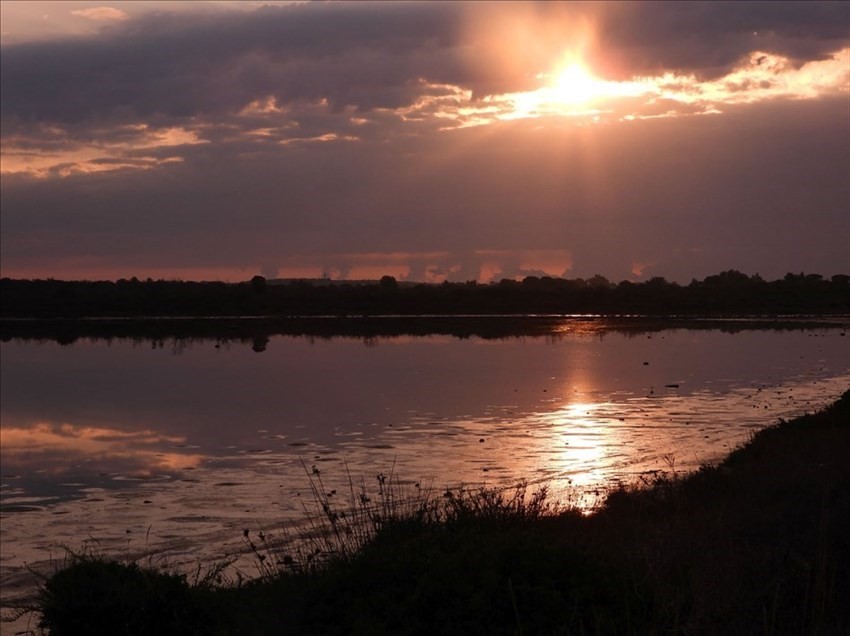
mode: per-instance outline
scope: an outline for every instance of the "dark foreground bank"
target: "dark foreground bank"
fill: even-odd
[[[324,528],[339,552],[317,567],[307,551],[291,553],[266,547],[267,538],[253,531],[247,535],[268,574],[264,579],[221,586],[213,574],[189,584],[184,577],[89,557],[78,557],[44,583],[38,603],[42,624],[55,636],[68,634],[850,634],[850,512],[850,390],[829,409],[768,428],[720,464],[685,477],[667,475],[640,489],[615,491],[599,511],[587,517],[575,511],[553,511],[541,496],[523,497],[524,493],[470,492],[423,497],[389,521],[379,515],[399,509],[378,506],[370,519],[374,531],[356,551],[349,551],[351,526],[329,506]],[[317,503],[330,505],[317,482]]]

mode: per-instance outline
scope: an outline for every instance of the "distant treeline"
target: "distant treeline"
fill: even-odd
[[[790,274],[772,282],[731,270],[683,285],[657,277],[641,283],[626,281],[615,284],[599,275],[586,280],[530,276],[521,281],[506,279],[493,284],[456,283],[401,285],[389,275],[371,284],[314,285],[304,280],[272,285],[259,275],[244,283],[201,282],[125,279],[114,281],[19,280],[6,278],[0,279],[0,315],[4,318],[160,317],[283,316],[319,316],[551,314],[643,314],[659,316],[723,316],[800,314],[821,315],[850,313],[850,275],[836,275],[828,279],[816,274]]]

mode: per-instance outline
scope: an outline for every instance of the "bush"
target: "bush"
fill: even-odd
[[[72,565],[60,570],[47,580],[41,591],[40,600],[42,611],[40,626],[47,629],[52,636],[84,634],[103,634],[147,636],[153,634],[193,635],[207,633],[210,622],[198,601],[196,591],[187,584],[184,576],[140,568],[136,563],[124,564],[87,556],[71,555]]]

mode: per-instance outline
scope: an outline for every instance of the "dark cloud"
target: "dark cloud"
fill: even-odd
[[[159,114],[177,118],[232,113],[254,100],[275,95],[282,103],[327,99],[337,109],[349,104],[360,108],[393,107],[410,102],[416,91],[410,84],[423,75],[441,76],[440,63],[458,66],[457,61],[440,53],[457,42],[457,9],[451,5],[320,5],[312,4],[282,8],[266,7],[255,12],[220,15],[157,15],[121,26],[97,38],[7,47],[2,58],[3,118],[46,120],[71,123],[95,119],[133,120]]]
[[[691,73],[702,79],[714,79],[726,73],[747,54],[753,51],[762,51],[786,56],[797,64],[822,59],[850,43],[850,5],[840,2],[687,2],[601,3],[597,52],[601,66],[610,76],[622,78],[637,74],[654,74],[669,70]]]
[[[850,9],[845,3],[690,2],[686,3],[616,3],[509,5],[430,3],[313,3],[288,7],[266,7],[253,12],[169,15],[159,14],[122,23],[96,37],[5,47],[0,61],[4,127],[32,121],[50,121],[64,124],[225,116],[253,101],[273,95],[282,104],[327,100],[334,112],[349,106],[365,112],[375,108],[395,108],[412,104],[424,91],[419,79],[461,85],[480,97],[491,92],[531,88],[536,73],[546,70],[570,42],[577,24],[593,24],[598,36],[587,53],[601,73],[621,77],[669,69],[713,78],[728,70],[747,53],[758,49],[787,55],[798,62],[820,58],[847,44]],[[487,24],[493,15],[500,15],[502,28],[530,31],[517,41],[494,33],[492,46],[474,36],[476,23]],[[524,60],[528,68],[518,69],[509,60]],[[515,50],[493,52],[500,44]]]

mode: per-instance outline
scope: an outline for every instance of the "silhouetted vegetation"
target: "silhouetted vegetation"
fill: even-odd
[[[373,528],[356,551],[332,548],[346,545],[345,523],[322,488],[312,481],[318,506],[325,512],[324,536],[331,538],[329,555],[307,567],[308,558],[255,544],[249,529],[244,533],[266,576],[223,586],[208,576],[190,585],[183,577],[90,557],[77,557],[44,583],[36,609],[53,636],[82,633],[172,634],[838,634],[850,631],[850,534],[850,467],[845,454],[850,445],[850,390],[831,408],[765,429],[720,464],[684,477],[670,472],[643,486],[616,490],[599,510],[590,516],[546,506],[542,495],[526,499],[522,489],[513,497],[485,490],[420,499],[406,514],[392,515],[378,505]]]
[[[0,315],[4,318],[162,317],[456,315],[569,314],[640,314],[660,316],[725,316],[795,314],[838,314],[850,312],[850,276],[840,274],[827,279],[815,274],[788,274],[782,279],[770,282],[732,270],[683,286],[658,277],[639,283],[625,281],[615,284],[598,275],[587,280],[529,276],[522,281],[506,280],[494,284],[460,283],[401,285],[391,275],[369,284],[313,284],[307,280],[278,283],[257,276],[245,283],[189,282],[157,280],[79,281],[1,279],[0,284]]]

